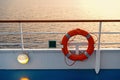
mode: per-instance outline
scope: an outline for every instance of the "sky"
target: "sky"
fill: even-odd
[[[0,0],[0,5],[3,6],[7,6],[8,4],[8,6],[12,5],[19,6],[31,5],[31,6],[35,5],[47,7],[64,7],[62,6],[67,7],[71,7],[76,6],[78,2],[81,2],[78,0]]]
[[[75,7],[83,11],[84,12],[89,14],[90,11],[90,14],[104,17],[108,16],[108,17],[120,19],[120,0],[0,0],[0,8],[2,8],[6,9],[11,7],[12,8],[16,8],[20,9],[18,8],[23,7],[24,10],[24,7],[34,7],[32,8],[37,7],[57,7],[55,8],[60,7],[64,7],[71,8]]]
[[[0,0],[0,5],[3,6],[7,6],[8,4],[8,6],[12,5],[19,6],[31,5],[31,6],[35,5],[42,6],[51,7],[49,6],[60,7],[86,7],[86,8],[90,7],[94,8],[92,7],[101,8],[99,7],[104,8],[102,7],[106,8],[110,8],[113,9],[114,8],[118,8],[119,7],[120,9],[120,0]]]

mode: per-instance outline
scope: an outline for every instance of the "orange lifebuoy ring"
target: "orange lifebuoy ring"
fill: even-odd
[[[69,31],[66,35],[65,34],[62,40],[62,44],[61,42],[62,46],[63,44],[62,51],[66,57],[67,57],[71,60],[75,61],[79,60],[82,61],[86,59],[93,53],[94,49],[94,39],[93,38],[87,31],[79,29],[77,29]],[[69,53],[71,52],[68,50],[68,42],[70,38],[71,37],[76,35],[81,35],[87,38],[88,42],[88,47],[86,51],[80,54]]]

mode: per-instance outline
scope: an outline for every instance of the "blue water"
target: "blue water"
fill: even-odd
[[[86,69],[84,70],[0,70],[0,80],[19,80],[23,77],[27,77],[30,80],[119,80],[120,76],[120,68],[119,70],[117,69],[113,70],[115,69],[110,70],[110,69],[105,70],[101,70],[99,74],[96,74],[94,70],[93,69],[89,70],[91,69],[88,70]]]

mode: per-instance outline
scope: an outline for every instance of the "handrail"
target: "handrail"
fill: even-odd
[[[107,20],[0,20],[0,23],[9,23],[13,22],[11,23],[16,22],[14,23],[23,22],[120,22],[119,18],[117,21],[117,19],[115,20],[111,20],[107,19],[109,20],[105,19]]]
[[[57,23],[62,22],[96,22],[100,23],[105,22],[120,22],[120,19],[112,20],[108,20],[110,19],[106,20],[108,19],[104,20],[0,20],[0,23],[19,23],[20,30],[22,30],[21,27],[22,29],[22,24],[20,23],[29,23],[38,22],[42,22],[43,23],[44,22],[49,23],[49,22],[53,23],[54,22],[59,22]],[[66,34],[63,32],[26,32],[20,31],[22,32],[0,32],[0,35],[9,34],[23,34],[21,35],[26,34]],[[100,32],[102,33],[98,32],[91,32],[89,33],[96,34],[120,34],[120,32]],[[105,43],[101,43],[99,44],[103,44]],[[3,44],[0,43],[2,46]]]
[[[23,32],[23,34],[65,34],[65,32]],[[120,32],[101,32],[101,34],[120,34]],[[99,34],[99,32],[91,32],[89,33],[95,34]]]

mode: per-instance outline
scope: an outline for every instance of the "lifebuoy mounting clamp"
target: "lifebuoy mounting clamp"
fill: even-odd
[[[76,61],[80,60],[78,61],[82,61],[86,59],[91,55],[92,55],[92,54],[94,50],[94,45],[95,43],[93,38],[87,31],[80,29],[76,29],[69,31],[67,34],[66,33],[62,39],[62,40],[61,44],[63,45],[62,50],[62,51],[66,57],[67,57],[71,60]],[[74,35],[81,35],[85,37],[86,37],[86,38],[88,41],[88,46],[86,51],[80,54],[70,53],[70,51],[68,49],[68,43],[69,39],[73,36],[76,36]]]

